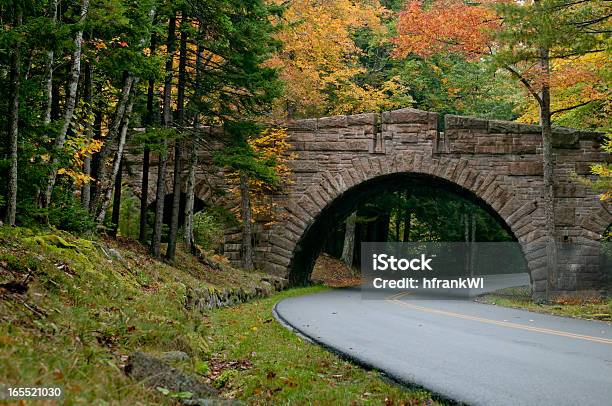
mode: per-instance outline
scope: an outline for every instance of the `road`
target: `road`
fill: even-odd
[[[377,300],[363,299],[359,289],[338,289],[282,300],[275,308],[277,318],[311,339],[362,364],[382,371],[394,379],[405,384],[421,386],[446,398],[473,405],[612,405],[612,324],[559,317],[477,303],[467,300],[420,300],[405,292],[382,296]]]

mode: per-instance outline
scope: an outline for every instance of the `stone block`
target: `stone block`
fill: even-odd
[[[346,127],[348,124],[347,116],[339,115],[340,116],[327,117],[323,117],[318,119],[317,123],[319,129],[326,128],[335,128]]]
[[[364,114],[359,114],[346,116],[346,120],[347,124],[352,126],[355,125],[361,125],[365,126],[370,125],[372,126],[376,124],[377,118],[377,114],[373,113],[362,113]]]
[[[509,175],[514,176],[543,176],[543,166],[541,162],[524,162],[510,162],[508,168]]]
[[[579,197],[581,198],[586,196],[586,188],[582,185],[574,183],[557,183],[554,185],[555,195],[556,198],[565,198],[569,197],[574,198]]]
[[[518,130],[519,134],[541,134],[541,128],[539,125],[519,124],[518,125]]]
[[[430,115],[436,113],[432,113],[425,111],[419,110],[411,108],[402,109],[384,112],[382,114],[382,123],[423,123],[428,124],[430,120]]]
[[[444,116],[445,131],[452,129],[467,129],[482,130],[486,130],[488,126],[488,120],[472,117],[453,115],[448,114]]]
[[[488,132],[491,133],[515,133],[513,134],[519,133],[519,124],[510,121],[494,120],[490,120],[488,123]]]
[[[553,135],[552,139],[554,148],[563,149],[574,149],[579,148],[579,132],[576,130],[561,127],[559,128],[553,128]]]
[[[576,225],[576,211],[574,207],[557,207],[555,211],[555,221],[556,225]]]

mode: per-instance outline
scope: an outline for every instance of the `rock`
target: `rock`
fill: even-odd
[[[113,248],[108,249],[108,253],[111,259],[115,259],[121,261],[123,261],[123,258],[119,251]]]
[[[181,361],[185,361],[189,359],[189,355],[186,353],[182,351],[169,351],[161,354],[160,359],[167,362]]]
[[[245,403],[235,400],[231,399],[211,398],[200,398],[198,399],[188,399],[182,400],[182,404],[190,406],[233,406],[242,405]]]
[[[160,359],[144,353],[136,352],[129,356],[128,362],[124,370],[126,374],[133,379],[143,383],[147,386],[153,388],[161,387],[173,392],[189,392],[193,394],[192,400],[203,399],[207,399],[218,394],[217,390],[211,386],[202,382],[196,377],[185,373],[169,365]]]

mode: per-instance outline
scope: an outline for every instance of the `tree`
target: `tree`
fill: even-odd
[[[345,224],[345,235],[343,243],[343,247],[341,259],[347,266],[352,267],[354,256],[355,233],[355,229],[357,213],[355,211],[346,219]]]
[[[551,125],[553,115],[589,104],[594,100],[578,101],[572,105],[555,110],[551,106],[551,91],[554,96],[553,78],[560,74],[555,68],[563,66],[552,63],[582,56],[606,51],[605,26],[610,16],[607,6],[601,1],[538,0],[527,2],[490,1],[482,4],[467,4],[457,0],[446,0],[433,3],[429,8],[424,8],[421,2],[415,1],[408,3],[398,19],[398,35],[395,39],[397,57],[403,57],[412,52],[425,58],[440,52],[458,53],[474,58],[486,58],[493,68],[505,69],[519,81],[538,104],[539,120],[542,130],[544,182],[543,187],[548,276],[547,299],[556,279],[556,250],[554,194],[553,186],[554,168]]]
[[[156,257],[160,257],[160,247],[162,235],[162,230],[165,196],[165,176],[167,160],[167,138],[164,137],[161,144],[162,148],[159,152],[158,157],[158,167],[154,226],[151,244],[151,253]],[[166,57],[165,74],[163,96],[163,105],[162,124],[166,129],[170,129],[172,122],[171,113],[173,69],[175,42],[176,18],[175,12],[173,10],[168,22],[168,28],[166,42]]]
[[[290,2],[282,2],[288,6],[279,20],[283,25],[276,36],[284,45],[267,63],[280,70],[280,76],[285,85],[285,92],[276,104],[275,115],[279,117],[296,117],[351,113],[403,107],[411,103],[406,87],[397,77],[386,78],[376,85],[369,84],[364,78],[368,76],[367,69],[361,64],[360,57],[364,52],[355,41],[355,33],[362,29],[372,33],[370,40],[380,46],[384,41],[387,31],[382,18],[389,12],[376,1],[356,1],[342,0],[330,2],[314,2],[306,0],[298,0]]]
[[[89,9],[90,0],[83,0],[82,2],[77,32],[74,41],[74,51],[72,57],[72,63],[70,71],[70,78],[68,84],[68,91],[63,122],[55,141],[55,149],[60,150],[64,145],[69,128],[72,122],[77,100],[77,88],[79,81],[81,70],[81,60],[83,36],[83,25],[87,17]],[[54,185],[56,181],[58,158],[54,155],[50,174],[46,190],[44,203],[47,207],[51,200]]]
[[[173,183],[173,197],[171,211],[171,218],[166,259],[173,260],[175,254],[178,231],[181,191],[182,147],[182,139],[177,137],[174,141],[174,160]],[[188,20],[183,12],[180,24],[181,28],[179,58],[177,91],[177,124],[179,128],[185,125],[185,103],[187,56],[187,28]]]
[[[290,171],[287,162],[292,156],[288,153],[289,149],[286,132],[281,129],[267,129],[258,134],[251,126],[242,127],[242,132],[250,128],[253,135],[247,139],[247,143],[226,149],[222,152],[215,155],[215,160],[218,165],[229,169],[227,180],[231,187],[230,192],[237,197],[240,203],[238,207],[243,229],[242,246],[242,256],[243,268],[249,270],[253,269],[253,259],[252,242],[253,238],[252,223],[256,220],[269,223],[273,222],[274,204],[269,196],[280,191],[288,182]]]
[[[10,97],[8,134],[9,134],[10,166],[8,184],[8,192],[6,218],[7,224],[15,226],[17,204],[18,160],[19,118],[20,83],[21,53],[21,46],[19,38],[14,38],[11,48],[10,57],[9,77],[10,87],[9,97]],[[13,12],[14,22],[14,26],[16,30],[21,28],[23,20],[23,11],[20,5],[14,4]]]

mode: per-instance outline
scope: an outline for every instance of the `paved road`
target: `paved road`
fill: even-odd
[[[476,405],[612,405],[612,324],[587,321],[539,314],[461,300],[419,300],[400,292],[390,297],[389,293],[377,300],[363,300],[359,289],[339,289],[280,301],[276,307],[277,317],[301,333],[362,363],[383,371],[400,382],[419,385],[450,399]]]

